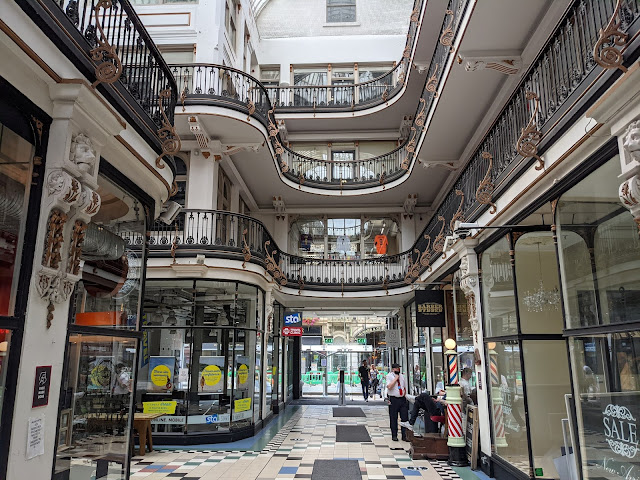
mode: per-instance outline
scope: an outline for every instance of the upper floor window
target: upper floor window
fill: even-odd
[[[356,0],[327,0],[327,23],[354,22],[356,21]]]
[[[227,0],[225,7],[225,23],[226,31],[231,48],[235,53],[236,45],[236,28],[235,21],[237,0]]]

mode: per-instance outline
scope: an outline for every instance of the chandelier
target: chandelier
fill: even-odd
[[[537,289],[526,291],[523,298],[523,303],[529,311],[538,312],[558,310],[560,301],[560,294],[557,286],[549,290],[545,289],[542,278],[540,248],[540,242],[538,242],[539,276],[540,280]]]

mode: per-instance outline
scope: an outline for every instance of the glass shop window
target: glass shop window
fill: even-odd
[[[31,161],[34,151],[33,145],[6,126],[0,123],[0,316],[10,316],[14,315],[14,309],[26,221],[27,204],[31,182]]]
[[[143,272],[145,221],[144,210],[139,201],[101,175],[98,179],[99,186],[97,192],[103,200],[100,209],[92,218],[85,231],[82,252],[78,265],[78,270],[81,276],[75,291],[75,315],[72,320],[76,325],[104,327],[135,330],[138,325],[141,283]]]
[[[600,325],[616,325],[640,320],[640,240],[637,226],[631,214],[620,202],[618,195],[621,171],[619,157],[615,156],[571,189],[561,196],[557,209],[558,241],[564,303],[568,329]]]
[[[482,253],[482,274],[483,314],[488,337],[513,334],[517,333],[517,320],[512,268],[509,253],[510,248],[508,239],[503,237],[497,242]]]
[[[124,480],[131,438],[129,415],[132,411],[133,387],[135,373],[136,339],[111,336],[72,334],[69,338],[66,363],[68,367],[64,372],[55,465],[55,474],[65,478],[104,478]]]

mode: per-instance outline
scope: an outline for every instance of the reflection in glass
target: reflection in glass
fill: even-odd
[[[33,152],[33,146],[7,127],[0,123],[0,316],[9,316],[13,315],[19,269],[26,221],[27,217],[26,213],[29,190],[31,183],[31,159]]]
[[[510,247],[507,238],[502,238],[482,253],[483,312],[487,329],[487,337],[517,333],[517,321],[512,267],[510,261],[509,253]]]
[[[77,334],[69,337],[66,362],[67,368],[64,373],[59,424],[59,433],[55,471],[74,478],[107,477],[113,479],[124,479],[130,439],[129,415],[131,411],[133,383],[135,379],[135,369],[136,339],[107,336],[94,336]]]

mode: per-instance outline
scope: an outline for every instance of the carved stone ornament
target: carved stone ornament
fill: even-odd
[[[87,215],[92,216],[96,214],[99,210],[101,205],[101,198],[99,194],[95,191],[87,187],[84,187],[81,196],[79,204],[79,209]]]
[[[75,164],[81,172],[86,173],[93,174],[96,162],[96,151],[92,144],[91,140],[85,133],[80,133],[73,136],[70,149],[70,154],[69,158],[71,162]]]
[[[640,119],[631,123],[627,128],[622,138],[623,142],[623,149],[624,153],[627,158],[624,159],[626,164],[630,164],[630,161],[640,162]]]
[[[59,304],[66,301],[72,292],[74,287],[75,281],[67,276],[66,272],[58,270],[42,267],[37,275],[36,282],[36,288],[38,293],[44,301],[48,303],[47,310],[47,328],[50,328],[55,308],[54,304]]]
[[[76,220],[72,232],[72,236],[69,250],[69,254],[67,272],[75,275],[79,275],[79,269],[82,252],[82,247],[87,227],[86,223],[80,220]]]
[[[470,72],[485,70],[486,69],[493,70],[506,75],[515,75],[520,71],[522,64],[521,58],[517,56],[513,57],[464,57],[465,64],[464,67],[465,71]]]
[[[636,175],[621,183],[619,190],[619,197],[624,206],[629,209],[634,218],[640,232],[640,177]]]
[[[63,242],[63,232],[65,223],[67,220],[67,215],[58,209],[53,209],[50,213],[47,225],[47,231],[42,261],[42,265],[54,269],[58,269],[61,261],[61,250]]]
[[[469,259],[469,255],[475,255],[473,251],[468,251],[461,256],[460,273],[460,287],[466,296],[470,326],[474,334],[474,338],[477,343],[477,334],[479,330],[479,320],[476,308],[476,293],[480,294],[478,288],[479,282],[479,275],[477,269],[477,264],[473,261],[473,268],[471,268],[472,264]]]
[[[53,197],[69,205],[75,204],[80,198],[82,191],[82,187],[80,182],[62,170],[54,170],[47,176],[47,194],[51,197]]]

